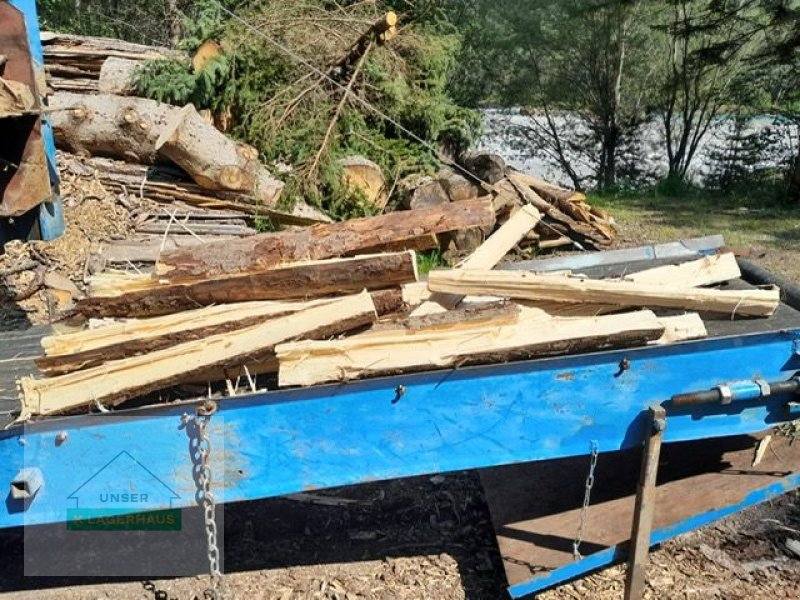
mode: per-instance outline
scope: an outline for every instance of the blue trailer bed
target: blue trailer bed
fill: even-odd
[[[707,320],[709,339],[674,344],[418,373],[302,389],[261,392],[224,399],[210,420],[209,433],[217,455],[214,492],[217,502],[233,502],[416,475],[585,457],[595,448],[602,454],[640,448],[645,437],[648,407],[662,404],[667,410],[666,444],[757,433],[797,417],[790,394],[753,394],[754,381],[789,381],[800,369],[800,312],[784,304],[773,318],[757,320]],[[75,492],[124,452],[142,465],[171,492],[140,508],[152,510],[196,505],[197,482],[190,450],[197,400],[97,414],[52,418],[6,429],[0,436],[0,480],[11,486],[0,516],[0,528],[64,522],[76,504]],[[795,468],[759,486],[749,481],[736,501],[659,528],[652,537],[655,542],[798,486]],[[530,582],[517,582],[511,590],[516,597],[619,560],[623,552],[615,543],[605,550]],[[670,400],[673,395],[710,389],[724,383],[748,381],[733,402],[676,407]],[[28,499],[12,493],[23,469],[35,469],[42,483]]]

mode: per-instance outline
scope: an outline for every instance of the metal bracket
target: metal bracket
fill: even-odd
[[[44,484],[44,479],[41,470],[37,468],[30,467],[20,470],[10,483],[10,492],[12,499],[17,501],[28,502],[33,499]]]

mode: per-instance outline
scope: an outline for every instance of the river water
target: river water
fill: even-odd
[[[737,123],[737,119],[722,115],[714,120],[700,143],[689,172],[689,179],[697,185],[709,185],[721,169],[737,169],[741,172],[759,172],[784,170],[797,152],[798,140],[798,125],[784,119],[767,115],[753,117]],[[524,115],[519,108],[487,108],[482,110],[484,132],[477,147],[501,155],[509,165],[563,185],[573,185],[567,174],[548,153],[535,125],[543,126],[546,122],[545,117]],[[667,163],[663,126],[656,121],[641,127],[636,136],[621,154],[620,163],[632,173],[629,182],[638,185],[652,183],[667,174]],[[590,133],[586,123],[575,113],[563,113],[553,119],[567,145]],[[567,150],[566,154],[574,169],[581,178],[590,178],[595,169],[590,157],[578,150]],[[590,187],[591,183],[588,179],[585,184]]]

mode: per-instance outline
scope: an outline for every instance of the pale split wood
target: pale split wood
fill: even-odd
[[[664,328],[650,310],[581,319],[539,318],[520,320],[512,324],[468,327],[446,330],[388,332],[384,334],[370,332],[340,340],[320,342],[301,342],[281,344],[275,348],[279,363],[279,382],[280,386],[311,385],[328,381],[345,380],[375,375],[454,366],[470,362],[495,362],[499,360],[566,353],[589,349],[597,350],[612,347],[641,344],[657,339],[663,334]]]
[[[61,335],[47,336],[41,342],[45,355],[35,361],[41,372],[49,375],[65,373],[98,365],[102,363],[152,351],[216,334],[239,329],[278,317],[332,302],[331,297],[303,302],[248,302],[207,307],[149,319],[128,319],[99,328]]]
[[[658,320],[665,328],[664,334],[657,340],[651,343],[660,345],[689,340],[703,338],[707,336],[707,331],[704,322],[698,313],[687,313],[682,315],[668,316],[659,316]]]
[[[742,275],[733,253],[724,253],[717,255],[706,256],[699,259],[678,264],[661,266],[626,275],[622,279],[629,281],[658,284],[673,286],[697,287],[711,285],[737,279]]]
[[[583,302],[624,306],[647,306],[713,312],[731,315],[768,316],[774,313],[780,302],[780,292],[778,288],[747,290],[722,290],[702,288],[693,288],[627,281],[594,280],[583,278],[557,277],[526,272],[500,271],[476,271],[442,270],[429,273],[428,283],[430,291],[457,294],[489,295],[534,300],[546,300],[560,302]]]
[[[533,205],[525,205],[513,215],[495,232],[468,257],[455,268],[460,269],[491,269],[501,261],[519,242],[530,231],[541,221],[542,215]],[[439,310],[432,304],[437,304],[446,309],[455,308],[462,300],[464,296],[445,294],[434,294],[431,298],[416,309],[413,314],[420,316],[424,314],[431,314]]]
[[[377,316],[369,293],[363,293],[344,297],[322,306],[318,306],[243,329],[177,345],[150,353],[107,363],[88,369],[47,379],[23,378],[20,383],[23,415],[45,415],[99,403],[115,405],[126,399],[164,388],[214,367],[222,367],[246,362],[256,356],[267,356],[272,352],[276,344],[308,335],[332,335],[373,322]]]
[[[530,204],[522,207],[468,257],[455,268],[464,270],[473,269],[491,269],[501,261],[514,247],[522,238],[538,224],[542,217],[540,211]]]

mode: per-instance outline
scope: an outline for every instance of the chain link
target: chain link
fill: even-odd
[[[199,462],[196,466],[196,480],[198,487],[198,500],[203,506],[205,531],[207,540],[207,555],[209,563],[209,573],[212,586],[204,592],[205,597],[214,600],[222,600],[223,596],[222,587],[222,576],[219,565],[220,557],[217,539],[217,526],[215,518],[216,501],[211,489],[212,479],[212,473],[209,461],[211,450],[211,443],[208,435],[207,428],[212,416],[217,411],[217,404],[209,399],[202,405],[197,407],[194,422],[197,433],[195,448],[196,456]]]
[[[588,508],[590,503],[591,493],[595,479],[595,473],[599,452],[597,442],[592,439],[591,444],[590,466],[585,484],[584,497],[580,515],[580,520],[575,539],[573,542],[573,556],[576,561],[581,559],[580,546],[582,542],[587,518]]]

